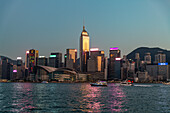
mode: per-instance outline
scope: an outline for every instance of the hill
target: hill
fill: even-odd
[[[150,54],[151,52],[151,57],[152,63],[153,63],[155,59],[155,55],[159,52],[157,51],[162,51],[165,55],[166,53],[166,60],[169,64],[170,62],[170,51],[164,49],[158,48],[154,48],[144,47],[140,47],[134,50],[130,53],[127,55],[128,60],[129,59],[133,59],[134,61],[135,57],[135,53],[139,53],[140,57],[140,60],[144,60],[145,53],[149,52]]]

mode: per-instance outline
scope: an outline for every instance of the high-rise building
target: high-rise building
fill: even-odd
[[[151,57],[150,53],[146,53],[144,57],[144,62],[147,64],[151,64]]]
[[[87,71],[87,61],[89,58],[89,49],[90,43],[89,42],[90,40],[89,35],[85,29],[85,26],[83,26],[83,31],[81,32],[80,41],[80,55],[79,53],[80,57],[80,71],[85,72]]]
[[[139,71],[140,63],[140,57],[139,53],[135,53],[135,70],[136,72]]]
[[[28,69],[29,65],[29,51],[30,50],[26,51],[25,60],[25,69]]]
[[[47,58],[44,56],[39,56],[38,61],[38,65],[48,66],[47,65]]]
[[[66,64],[67,69],[68,68],[72,68],[76,69],[77,53],[77,49],[67,49],[66,52],[66,56],[65,54],[66,60],[65,58],[66,62],[65,60]]]
[[[90,63],[94,62],[93,64],[94,66],[94,68],[93,72],[97,72],[96,71],[100,72],[104,72],[104,51],[99,51],[99,48],[91,48],[90,51],[90,56],[89,63]],[[86,64],[88,65],[88,70],[87,71],[89,71],[89,70],[92,71],[92,69],[90,69],[91,65],[90,64]]]
[[[9,61],[6,57],[2,58],[0,56],[0,79],[3,79],[10,80],[13,73],[13,64],[9,62]]]
[[[129,64],[128,59],[127,61],[126,55],[124,55],[122,61],[122,65],[121,78],[122,80],[126,80],[128,76]]]
[[[23,80],[24,78],[25,70],[22,59],[21,57],[17,57],[17,74],[16,78],[12,78],[14,79]]]
[[[47,64],[51,67],[59,68],[62,67],[62,53],[51,53],[50,57],[49,58],[49,64]]]
[[[25,74],[27,78],[27,79],[32,80],[34,79],[34,70],[35,66],[39,63],[38,62],[39,51],[34,49],[32,49],[27,51],[26,52],[25,67],[26,71],[25,69],[26,73]]]
[[[158,51],[158,54],[155,55],[155,62],[153,63],[165,63],[166,61],[166,53],[165,55],[162,51]]]
[[[120,58],[121,56],[121,52],[118,47],[113,47],[115,48],[110,48],[110,49],[109,53],[110,51],[109,56],[110,56],[109,59],[109,68],[108,75],[108,79],[118,79],[121,78],[117,76],[117,72],[116,72],[118,67],[115,66],[119,63],[116,62],[116,58]]]

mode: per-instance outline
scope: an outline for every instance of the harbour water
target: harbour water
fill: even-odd
[[[0,113],[7,112],[11,113],[15,112],[34,113],[48,113],[67,112],[65,113],[72,112],[79,112],[77,113],[86,112],[105,112],[112,113],[116,112],[139,113],[151,113],[170,112],[170,85],[156,84],[134,84],[136,85],[131,87],[125,86],[120,86],[116,84],[112,83],[108,84],[108,87],[92,87],[87,83],[50,83],[46,84],[40,83],[0,83]]]

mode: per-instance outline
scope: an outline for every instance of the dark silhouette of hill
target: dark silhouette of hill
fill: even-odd
[[[134,61],[135,57],[135,53],[139,53],[140,57],[140,60],[144,60],[145,53],[149,53],[147,52],[151,53],[151,57],[152,63],[153,63],[155,59],[155,55],[159,52],[157,51],[162,51],[165,55],[166,53],[166,60],[169,64],[170,62],[170,51],[167,51],[167,50],[156,47],[156,48],[142,47],[140,47],[134,50],[130,53],[127,55],[128,60],[129,59],[133,59]]]

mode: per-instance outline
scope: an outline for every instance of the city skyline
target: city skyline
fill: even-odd
[[[168,45],[170,33],[169,34],[170,26],[170,22],[168,21],[170,17],[169,10],[170,2],[168,1],[152,0],[148,1],[144,0],[138,1],[133,0],[125,1],[85,1],[50,1],[51,2],[43,1],[14,1],[2,0],[0,3],[0,16],[2,17],[0,20],[0,55],[7,56],[10,58],[15,59],[19,56],[25,59],[25,51],[31,49],[35,49],[40,51],[40,57],[41,55],[49,57],[51,52],[61,52],[64,56],[64,54],[68,48],[74,48],[79,50],[79,39],[83,26],[83,17],[85,21],[85,26],[89,34],[90,38],[90,48],[96,47],[100,49],[105,51],[107,57],[108,55],[110,47],[119,47],[122,53],[122,56],[129,53],[136,48],[141,47],[158,47],[165,48],[169,50],[170,48]]]

